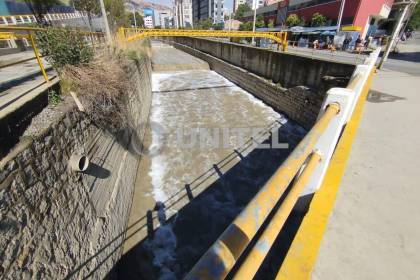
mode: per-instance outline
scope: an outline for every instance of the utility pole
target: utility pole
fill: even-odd
[[[111,35],[108,23],[107,16],[104,3],[103,0],[99,0],[100,4],[101,11],[103,20],[103,23],[105,27],[106,36],[107,40],[107,43],[110,44],[111,42]]]
[[[384,62],[386,62],[393,45],[395,41],[398,36],[404,20],[411,4],[412,3],[407,3],[409,4],[406,4],[395,25],[391,36],[391,40],[388,43],[384,53],[379,64],[377,68],[380,69],[382,68]]]
[[[337,31],[337,35],[340,30],[343,14],[346,0],[342,0],[341,3],[339,14],[337,22],[337,30],[336,33]]]
[[[256,17],[257,5],[257,1],[259,0],[253,0],[254,13],[253,22],[253,32],[255,32],[256,26]],[[252,45],[256,44],[255,43],[255,37],[252,37]]]
[[[231,20],[232,16],[231,18],[232,14],[232,12],[230,12],[229,15],[229,25],[228,29],[230,33],[231,29],[231,24],[232,24]]]
[[[135,10],[133,7],[133,16],[134,20],[135,28],[137,28],[137,24],[135,12]]]

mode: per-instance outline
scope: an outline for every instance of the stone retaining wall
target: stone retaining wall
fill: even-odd
[[[139,159],[139,155],[125,139],[133,139],[137,146],[141,145],[151,105],[151,68],[150,59],[144,58],[136,63],[132,63],[125,68],[130,78],[131,89],[128,93],[128,100],[136,132],[133,137],[116,137],[98,128],[82,113],[76,109],[72,100],[67,98],[53,110],[54,119],[48,119],[49,115],[45,114],[44,119],[33,122],[25,135],[17,146],[4,158],[0,161],[0,249],[0,275],[7,279],[81,279],[88,276],[98,279],[104,278],[118,259],[120,254],[131,206]],[[80,173],[68,171],[68,160],[73,153],[89,155],[91,163],[87,171]],[[44,123],[45,128],[35,127]]]

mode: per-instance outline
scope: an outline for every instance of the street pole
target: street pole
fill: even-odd
[[[337,30],[336,33],[337,31],[337,35],[340,30],[342,20],[345,4],[345,0],[342,0],[341,3],[339,14],[337,22]]]
[[[384,62],[386,62],[393,45],[395,41],[398,36],[403,23],[404,18],[405,18],[407,13],[409,9],[410,4],[407,4],[404,8],[404,9],[397,21],[394,27],[394,28],[393,32],[391,36],[391,40],[388,43],[384,53],[379,64],[377,68],[380,69],[382,68]]]
[[[256,17],[257,5],[257,1],[259,0],[253,0],[254,11],[253,26],[253,32],[255,32],[256,26]],[[255,37],[252,37],[252,45],[254,45],[255,41]]]
[[[135,9],[133,9],[133,14],[135,27],[137,30],[137,25],[135,13]]]
[[[107,42],[109,45],[111,42],[111,35],[108,23],[107,16],[104,3],[103,0],[99,0],[100,4],[101,11],[103,20],[103,24],[105,25],[105,30],[106,34]]]
[[[230,12],[229,15],[229,28],[228,29],[230,33],[231,30],[231,24],[232,24],[231,20],[232,12]]]

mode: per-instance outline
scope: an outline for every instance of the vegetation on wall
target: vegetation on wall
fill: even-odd
[[[287,17],[286,22],[286,24],[291,27],[296,26],[303,25],[304,21],[304,20],[300,18],[297,14],[291,14]]]
[[[37,32],[37,42],[43,56],[45,56],[47,60],[59,73],[65,65],[75,65],[87,63],[93,58],[93,50],[87,43],[85,39],[85,34],[66,28],[57,28],[49,27],[45,31]]]

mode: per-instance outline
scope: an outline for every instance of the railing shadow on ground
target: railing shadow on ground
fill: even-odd
[[[292,151],[296,145],[304,136],[304,132],[299,126],[288,123],[284,124],[275,121],[257,135],[248,140],[240,149],[236,149],[200,176],[163,202],[158,202],[156,208],[149,211],[147,215],[140,217],[124,231],[112,238],[107,244],[81,263],[67,275],[66,279],[72,279],[76,277],[86,279],[93,276],[98,269],[112,256],[120,251],[125,241],[133,237],[139,232],[147,229],[147,236],[130,250],[125,253],[105,278],[110,279],[157,279],[161,271],[174,273],[176,278],[180,278],[187,273],[201,256],[219,236],[267,181]],[[279,245],[274,244],[273,248],[278,248],[274,258],[267,258],[268,264],[263,265],[261,270],[273,267],[271,259],[278,263],[279,252],[286,252],[301,221],[302,215],[300,211],[292,213],[286,224],[287,231],[282,232],[277,240],[281,241]],[[171,244],[174,253],[164,260],[164,267],[155,266],[156,262],[154,252],[167,249],[161,242],[162,236],[169,239],[175,237],[176,242]],[[288,143],[289,147],[285,149],[254,149],[255,142],[271,143],[271,135],[278,135],[279,139],[278,143]],[[159,209],[171,212],[183,199],[188,201],[177,213],[164,222],[165,213],[155,211]],[[211,177],[216,174],[219,178],[215,182],[211,183],[200,192],[196,191]],[[239,161],[233,167],[223,173],[223,168],[235,159]],[[160,220],[161,227],[153,228],[153,220]],[[242,155],[248,149],[252,149],[248,155]],[[111,252],[103,253],[112,247]]]
[[[108,276],[117,275],[119,279],[155,279],[169,277],[179,279],[186,275],[199,259],[269,179],[291,152],[304,135],[302,135],[291,141],[291,130],[287,124],[278,128],[279,143],[287,142],[289,145],[288,149],[255,149],[244,157],[238,149],[232,153],[241,160],[223,174],[220,164],[214,165],[214,171],[220,177],[199,194],[194,197],[192,193],[197,186],[191,187],[187,185],[182,196],[187,196],[191,200],[174,215],[165,222],[165,210],[169,211],[176,202],[169,203],[163,208],[164,203],[158,203],[160,209],[159,213],[160,227],[150,231],[149,235],[124,254]],[[294,226],[283,233],[280,247],[286,248],[293,238],[288,236],[295,234]],[[292,214],[288,225],[300,225],[301,213]],[[272,143],[270,138],[263,143]]]

